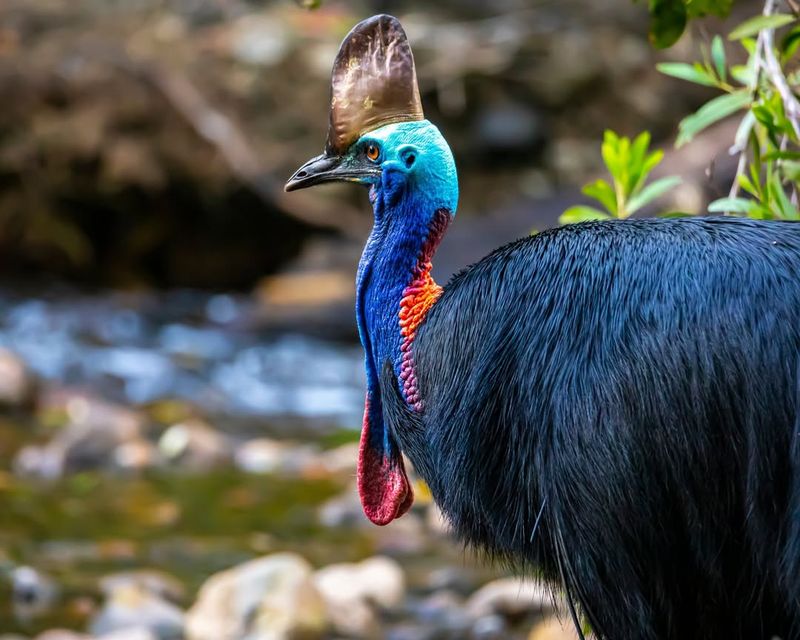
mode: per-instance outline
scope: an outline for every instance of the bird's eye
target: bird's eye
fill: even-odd
[[[366,154],[369,160],[374,162],[379,158],[380,154],[380,150],[378,146],[373,144],[369,144],[366,149]]]

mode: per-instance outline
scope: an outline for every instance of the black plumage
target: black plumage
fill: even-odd
[[[800,432],[798,428],[798,368],[800,364],[800,224],[724,218],[589,223],[546,232],[503,247],[452,279],[420,328],[414,349],[424,412],[413,412],[402,399],[392,367],[384,367],[381,383],[385,420],[400,446],[429,485],[436,500],[461,537],[499,557],[540,570],[580,605],[599,637],[616,639],[800,638]]]

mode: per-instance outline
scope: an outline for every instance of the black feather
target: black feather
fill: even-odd
[[[452,280],[418,332],[413,349],[424,413],[415,413],[405,404],[390,365],[381,377],[385,421],[461,538],[494,554],[542,572],[555,584],[561,582],[601,638],[653,640],[795,638],[800,632],[800,452],[798,414],[800,347],[800,224],[717,218],[589,223],[547,232],[503,247]]]

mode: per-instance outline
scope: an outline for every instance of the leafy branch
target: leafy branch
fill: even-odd
[[[647,179],[652,170],[662,161],[664,153],[660,150],[649,151],[650,137],[649,132],[643,132],[632,141],[608,129],[605,133],[601,151],[603,160],[611,176],[611,183],[601,178],[584,186],[582,192],[602,205],[603,209],[586,205],[579,205],[569,208],[560,216],[559,221],[564,224],[613,218],[626,219],[680,183],[680,178],[674,176],[661,178],[647,185]]]

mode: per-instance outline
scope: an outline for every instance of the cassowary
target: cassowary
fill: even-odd
[[[303,165],[286,184],[287,191],[338,179],[368,185],[375,219],[357,273],[357,322],[366,357],[368,387],[359,458],[359,490],[365,514],[376,524],[387,524],[410,508],[412,494],[400,454],[405,452],[460,537],[496,556],[536,570],[564,590],[575,618],[575,602],[598,637],[617,640],[800,638],[800,446],[798,426],[800,347],[800,224],[726,218],[666,219],[587,223],[543,232],[502,247],[440,287],[431,279],[431,257],[456,210],[458,190],[454,157],[438,129],[423,117],[410,46],[397,19],[378,15],[357,25],[344,41],[334,64],[329,133],[324,153]]]

